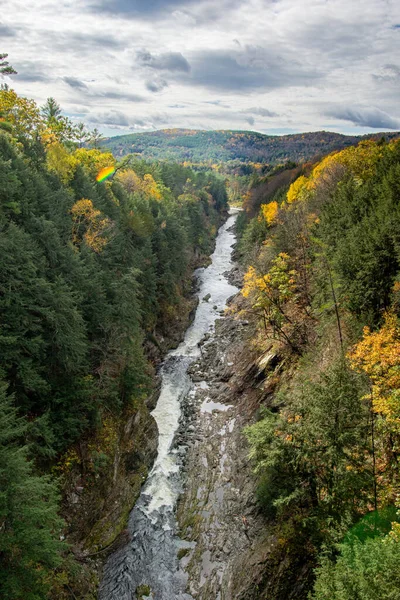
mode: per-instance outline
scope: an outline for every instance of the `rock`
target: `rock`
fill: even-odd
[[[210,300],[211,296],[211,295],[209,292],[207,295],[203,297],[203,302],[208,302]]]

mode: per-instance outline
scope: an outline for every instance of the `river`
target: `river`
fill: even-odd
[[[174,438],[179,426],[182,401],[194,385],[187,370],[200,354],[199,343],[206,333],[212,333],[216,319],[220,317],[220,313],[226,306],[227,299],[237,292],[237,288],[229,284],[224,274],[232,268],[232,247],[236,239],[232,230],[237,214],[234,210],[218,232],[215,250],[211,257],[212,262],[207,268],[199,269],[199,302],[193,323],[186,332],[184,339],[178,348],[168,353],[161,369],[161,391],[156,407],[152,413],[157,423],[159,433],[158,456],[145,484],[140,497],[130,515],[128,526],[130,542],[110,556],[106,563],[99,593],[100,600],[135,600],[137,587],[148,586],[151,592],[148,598],[156,600],[193,600],[185,591],[188,576],[179,568],[178,550],[185,547],[185,543],[177,535],[175,508],[183,484],[180,471],[181,455],[178,448],[174,447]]]

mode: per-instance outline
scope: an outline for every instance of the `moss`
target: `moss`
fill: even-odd
[[[151,588],[147,585],[143,584],[137,587],[135,592],[138,600],[142,600],[143,596],[149,596],[151,593]]]
[[[125,502],[122,502],[122,498],[120,495],[118,509],[119,515],[117,519],[114,511],[109,512],[102,520],[97,522],[93,528],[89,537],[86,541],[85,547],[91,551],[97,551],[102,548],[110,546],[117,538],[126,527],[130,513],[134,506],[140,494],[141,488],[147,469],[143,466],[142,472],[131,476],[129,479],[129,487],[125,491]]]
[[[180,525],[180,535],[183,539],[189,537],[189,539],[194,540],[198,538],[199,532],[199,527],[203,519],[203,517],[197,512],[198,508],[198,503],[197,500],[194,506],[192,505],[186,512],[183,506],[179,509],[178,521]]]
[[[190,548],[180,548],[177,554],[178,560],[180,560],[186,556],[190,551]]]

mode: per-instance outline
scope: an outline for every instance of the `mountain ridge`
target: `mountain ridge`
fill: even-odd
[[[203,163],[232,161],[278,164],[290,161],[303,162],[358,143],[363,140],[384,138],[391,139],[399,136],[400,132],[382,132],[357,136],[325,131],[311,132],[278,136],[243,130],[201,130],[178,128],[130,134],[105,138],[101,145],[108,147],[117,158],[133,153],[147,159],[168,160],[182,162]]]

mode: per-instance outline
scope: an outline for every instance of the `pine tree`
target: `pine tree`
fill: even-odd
[[[8,75],[17,74],[17,72],[9,63],[6,59],[7,59],[8,55],[7,53],[0,53],[0,74],[3,75]]]
[[[19,600],[23,597],[27,600],[38,600],[45,597],[48,586],[47,581],[52,570],[62,562],[61,553],[66,546],[59,539],[63,523],[57,514],[58,495],[56,486],[49,477],[36,475],[33,464],[27,459],[28,447],[20,444],[26,429],[26,423],[16,415],[16,411],[12,406],[11,399],[7,397],[5,384],[0,382],[0,595],[3,600]]]

